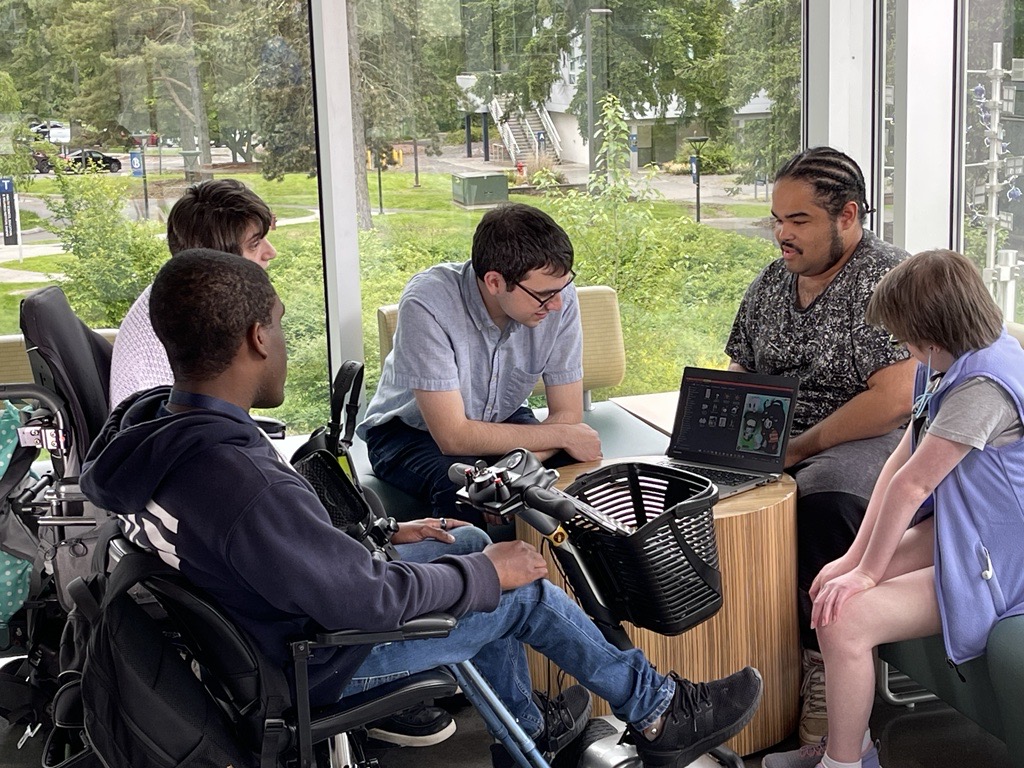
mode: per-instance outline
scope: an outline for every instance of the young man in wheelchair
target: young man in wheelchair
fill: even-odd
[[[442,557],[429,563],[375,560],[362,545],[334,527],[314,491],[284,461],[247,416],[251,407],[275,407],[283,401],[286,361],[282,305],[265,272],[255,264],[227,254],[198,250],[179,254],[162,268],[154,283],[150,306],[154,328],[168,352],[176,384],[139,394],[117,409],[94,445],[82,475],[81,488],[97,504],[118,513],[128,538],[157,554],[217,600],[271,660],[286,665],[286,640],[317,625],[332,629],[389,630],[414,617],[435,610],[457,615],[459,623],[447,638],[389,643],[371,649],[339,648],[314,659],[311,669],[312,704],[321,705],[419,671],[472,658],[504,703],[544,752],[556,752],[582,725],[544,717],[534,699],[523,644],[527,642],[612,705],[647,766],[682,766],[736,734],[752,717],[761,698],[762,680],[751,667],[702,685],[656,671],[639,650],[622,651],[609,644],[575,603],[546,579],[546,561],[524,541],[492,544],[481,552]],[[395,536],[399,543],[445,532],[425,522],[403,525]]]

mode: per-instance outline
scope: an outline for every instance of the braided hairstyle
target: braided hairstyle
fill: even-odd
[[[872,212],[866,198],[866,186],[861,170],[855,161],[842,152],[826,146],[805,149],[786,162],[776,173],[775,182],[785,179],[799,180],[809,184],[814,188],[816,202],[833,217],[838,217],[845,205],[852,201],[857,203],[859,218],[862,224],[868,213]]]

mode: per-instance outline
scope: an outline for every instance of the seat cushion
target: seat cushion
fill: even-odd
[[[962,682],[948,663],[941,635],[878,646],[878,653],[881,658],[936,695],[941,699],[999,738],[1003,738],[1002,720],[996,702],[996,697],[990,679],[987,660],[985,655],[958,666],[967,683]]]

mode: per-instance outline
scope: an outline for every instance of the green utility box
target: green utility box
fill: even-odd
[[[508,201],[508,178],[502,173],[482,172],[452,173],[452,196],[454,202],[465,207],[482,206],[490,206]]]

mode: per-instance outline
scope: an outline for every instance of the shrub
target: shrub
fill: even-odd
[[[285,421],[290,431],[301,434],[327,422],[329,415],[329,377],[327,367],[327,346],[321,248],[318,237],[312,236],[305,240],[278,239],[278,257],[271,263],[270,276],[286,308],[283,322],[289,356],[284,405],[267,413]]]
[[[716,175],[731,173],[734,169],[734,149],[728,141],[715,139],[706,143],[701,151],[701,174]],[[692,153],[689,144],[683,141],[678,151],[674,161],[663,166],[665,171],[675,174],[690,174],[689,158]]]
[[[72,175],[58,171],[55,178],[61,195],[48,198],[47,205],[59,224],[53,228],[65,250],[76,257],[67,266],[61,284],[77,314],[92,327],[118,327],[125,314],[168,256],[167,245],[158,238],[159,224],[129,220],[122,214],[129,197],[127,179],[94,173]]]
[[[405,285],[412,276],[432,265],[445,262],[463,262],[469,257],[469,243],[466,237],[421,226],[411,230],[402,230],[400,240],[390,233],[376,230],[362,231],[359,236],[365,375],[366,393],[373,393],[379,380],[381,363],[376,320],[376,309],[381,306],[396,303]]]
[[[449,131],[443,134],[444,138],[444,144],[450,146],[459,146],[465,144],[465,130],[464,126],[457,129]],[[482,127],[474,122],[470,132],[472,142],[482,142]]]

